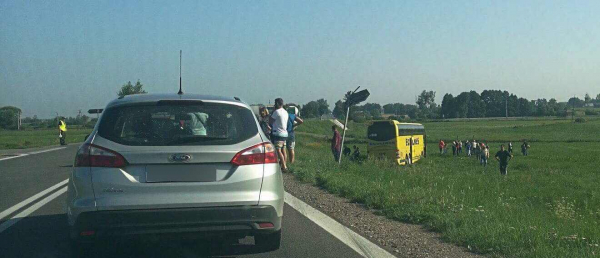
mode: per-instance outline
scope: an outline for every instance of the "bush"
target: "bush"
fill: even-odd
[[[581,118],[580,116],[580,118],[576,118],[575,121],[575,123],[585,123],[587,120],[585,118]]]
[[[585,110],[585,112],[584,112],[586,116],[595,116],[600,114],[598,111],[590,110]]]

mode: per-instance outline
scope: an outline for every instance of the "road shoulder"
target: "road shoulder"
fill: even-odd
[[[346,199],[329,193],[324,190],[313,185],[301,182],[289,173],[284,173],[284,182],[285,190],[294,196],[318,210],[322,212],[366,238],[398,257],[478,257],[476,254],[470,253],[465,249],[442,241],[439,234],[428,231],[421,226],[403,223],[388,219],[382,216],[376,215],[374,210],[367,209],[364,205],[353,203]]]

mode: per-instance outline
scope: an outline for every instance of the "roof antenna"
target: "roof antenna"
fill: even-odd
[[[183,94],[182,88],[182,84],[181,69],[181,64],[182,54],[182,50],[180,50],[180,77],[179,86],[179,90],[178,94],[181,95]]]

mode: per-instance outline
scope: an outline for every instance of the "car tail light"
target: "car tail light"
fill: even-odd
[[[126,166],[127,162],[123,156],[116,152],[102,147],[91,144],[85,144],[81,146],[76,155],[75,162],[75,167],[122,167]]]
[[[277,163],[277,157],[274,146],[271,143],[266,142],[250,147],[239,152],[235,155],[231,161],[231,163],[237,166],[257,164]]]
[[[274,224],[272,223],[266,222],[262,222],[264,223],[258,223],[258,227],[261,229],[272,228],[274,228]]]

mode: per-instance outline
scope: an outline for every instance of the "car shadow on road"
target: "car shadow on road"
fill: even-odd
[[[232,257],[240,255],[259,253],[259,251],[254,247],[252,237],[247,237],[241,240],[221,241],[204,239],[186,238],[171,236],[166,237],[154,235],[149,235],[133,238],[114,238],[102,240],[87,251],[86,257]],[[46,258],[61,257],[77,257],[72,252],[69,242],[66,215],[61,213],[54,215],[43,215],[27,217],[0,234],[0,244],[3,248],[0,257],[42,257]]]

